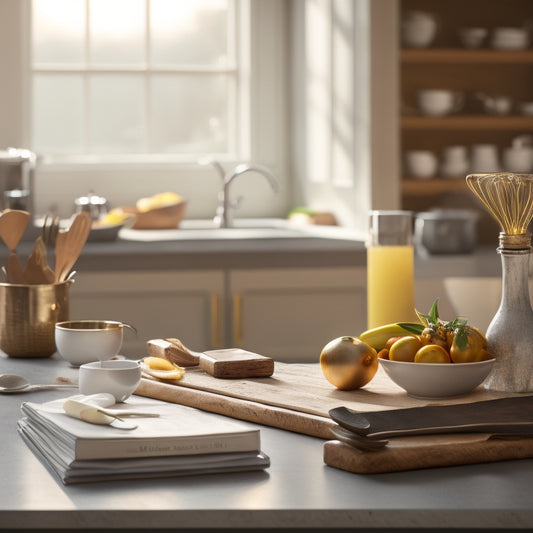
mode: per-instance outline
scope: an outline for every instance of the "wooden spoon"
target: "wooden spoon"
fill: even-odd
[[[16,252],[16,248],[27,228],[30,217],[30,213],[26,211],[20,210],[5,209],[0,215],[0,236],[10,251],[7,266],[7,279],[8,283],[24,283],[23,270],[20,261]]]
[[[88,212],[80,212],[75,217],[69,229],[65,231],[60,231],[57,235],[55,249],[55,282],[63,282],[66,278],[70,270],[77,260],[88,238],[91,229],[92,221]]]
[[[46,255],[46,247],[42,236],[39,236],[36,240],[33,248],[23,272],[24,282],[28,284],[47,284],[54,283],[55,279],[55,275],[49,266]]]

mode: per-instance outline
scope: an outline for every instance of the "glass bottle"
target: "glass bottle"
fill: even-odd
[[[533,392],[533,312],[530,301],[528,280],[531,234],[510,235],[500,232],[498,252],[501,256],[502,272],[502,295],[500,305],[486,332],[489,351],[495,355],[496,359],[493,369],[483,384],[486,389],[514,392]]]
[[[413,227],[413,215],[411,211],[391,210],[375,210],[370,212],[370,227],[367,245],[367,325],[368,329],[392,323],[419,321],[415,311],[414,294],[414,249],[412,241]]]

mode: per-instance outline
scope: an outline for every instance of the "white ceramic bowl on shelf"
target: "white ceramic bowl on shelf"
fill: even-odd
[[[470,363],[447,363],[449,364],[407,362],[386,360],[379,358],[379,363],[393,382],[406,391],[409,396],[426,399],[438,399],[463,395],[472,391],[484,381],[492,369],[495,359]]]
[[[459,29],[459,38],[461,43],[464,48],[470,49],[474,49],[482,47],[488,34],[488,29],[481,27],[467,27]]]

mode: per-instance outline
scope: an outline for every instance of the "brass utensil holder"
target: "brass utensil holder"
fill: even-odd
[[[56,322],[69,320],[69,289],[71,280],[55,284],[32,284],[26,285],[20,284],[0,283],[0,349],[10,357],[23,358],[43,358],[51,356],[56,352],[55,337],[55,326]]]

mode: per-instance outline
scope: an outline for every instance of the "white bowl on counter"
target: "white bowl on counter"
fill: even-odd
[[[379,358],[378,360],[383,369],[393,382],[406,391],[409,396],[425,399],[438,399],[463,395],[472,391],[486,379],[492,369],[495,359],[469,363],[419,363],[387,360]]]

